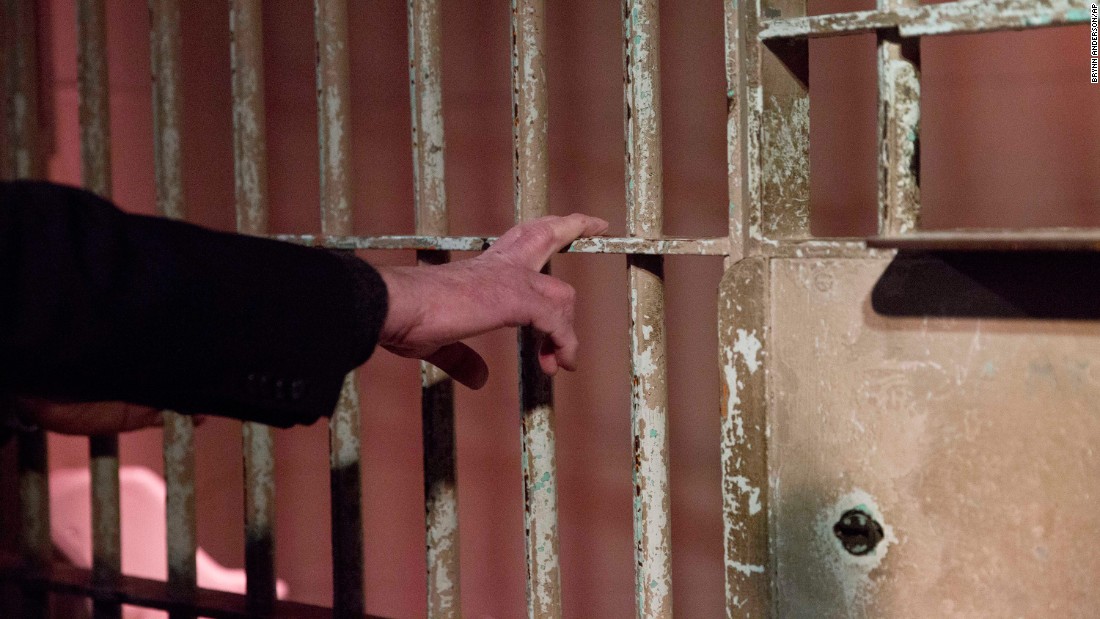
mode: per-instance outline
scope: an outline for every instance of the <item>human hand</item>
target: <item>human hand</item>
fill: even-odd
[[[121,402],[64,402],[35,397],[24,396],[11,399],[8,403],[23,424],[65,434],[94,436],[105,435],[163,425],[163,419],[160,409]]]
[[[579,214],[563,217],[545,217],[515,226],[502,235],[490,248],[476,258],[435,266],[377,268],[388,288],[389,308],[379,339],[383,347],[401,356],[426,360],[473,390],[482,387],[488,379],[488,368],[483,358],[461,340],[505,327],[532,326],[543,335],[539,353],[540,368],[549,375],[554,375],[560,367],[572,372],[576,366],[578,343],[573,327],[575,290],[565,282],[539,272],[551,256],[581,236],[595,236],[605,232],[609,224],[604,220]]]

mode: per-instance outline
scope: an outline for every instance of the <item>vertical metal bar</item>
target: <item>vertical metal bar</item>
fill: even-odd
[[[50,511],[48,477],[47,434],[41,431],[20,434],[18,438],[18,454],[21,513],[22,523],[22,549],[24,560],[28,568],[34,570],[49,566],[52,561],[52,548],[50,532]],[[28,617],[44,617],[48,615],[48,596],[45,591],[26,589],[23,596],[23,614]]]
[[[788,39],[772,42],[766,47],[758,41],[757,35],[762,17],[760,2],[741,3],[741,32],[739,50],[742,54],[745,86],[744,110],[746,182],[751,200],[744,208],[748,217],[746,247],[750,252],[762,250],[779,240],[806,238],[810,233],[809,192],[809,144],[808,39]],[[805,0],[768,0],[766,8],[771,16],[794,17],[805,14]]]
[[[421,362],[423,439],[424,448],[428,618],[456,618],[460,616],[459,540],[453,405],[453,381],[443,372],[427,362]],[[444,172],[444,130],[442,104],[441,6],[439,0],[410,0],[408,6],[410,74],[410,97],[412,109],[412,138],[416,212],[416,233],[424,235],[448,235],[448,227]],[[420,251],[417,263],[427,265],[444,263],[449,259],[448,252]]]
[[[266,235],[268,226],[262,20],[260,0],[230,0],[230,17],[237,228],[243,234]],[[274,436],[270,426],[246,421],[242,426],[243,453],[245,482],[245,560],[247,580],[246,592],[249,609],[260,612],[272,609],[276,600],[274,530],[275,523]]]
[[[4,178],[35,178],[41,173],[41,160],[37,139],[38,117],[38,100],[37,23],[34,4],[17,0],[4,0],[2,5],[5,34],[3,43],[4,63],[4,95],[6,99],[6,136],[9,144]],[[50,564],[52,557],[48,476],[47,435],[42,430],[31,433],[21,433],[18,437],[19,496],[21,517],[21,548],[24,560],[29,569],[39,569]],[[49,597],[44,591],[25,589],[22,598],[22,611],[25,617],[45,617],[48,612]]]
[[[557,505],[555,432],[551,379],[542,372],[538,363],[539,334],[529,327],[522,327],[518,336],[519,347],[520,397],[522,425],[522,461],[524,481],[528,617],[561,617],[561,598]],[[548,130],[545,46],[545,12],[543,0],[512,0],[512,62],[515,210],[517,222],[548,215]]]
[[[6,178],[36,178],[41,172],[41,158],[37,146],[38,110],[38,70],[36,37],[37,23],[34,4],[17,0],[3,0],[2,8],[5,25],[4,54],[4,95],[6,99],[6,132],[9,145],[7,168],[3,171]],[[49,565],[51,558],[50,518],[48,480],[47,437],[44,431],[20,434],[18,438],[18,454],[21,520],[21,543],[23,556],[28,568],[35,569]],[[25,590],[23,598],[23,613],[29,617],[46,616],[49,597],[42,591]]]
[[[630,289],[632,397],[631,407],[634,453],[633,479],[635,488],[634,513],[637,613],[639,617],[672,617],[671,542],[668,451],[668,415],[664,315],[663,256],[632,255],[627,257]],[[624,83],[627,226],[629,235],[644,238],[658,238],[662,235],[663,206],[662,202],[661,107],[659,72],[659,13],[657,0],[624,0]]]
[[[352,232],[350,171],[349,85],[347,0],[315,0],[315,29],[317,44],[317,80],[320,174],[320,192],[322,233],[330,235],[348,235]],[[336,411],[330,421],[330,469],[332,493],[332,530],[334,585],[334,611],[339,616],[362,615],[364,607],[363,582],[363,541],[360,480],[360,424],[359,401],[355,383],[355,372],[350,372],[346,378]]]
[[[915,231],[919,227],[920,204],[919,178],[920,102],[920,38],[901,39],[896,30],[879,30],[878,35],[878,90],[879,94],[878,125],[879,156],[878,177],[879,229],[881,235],[900,235]],[[878,10],[889,11],[919,5],[919,0],[878,0]]]
[[[737,0],[724,0],[725,63],[727,91],[727,166],[729,206],[728,212],[730,247],[729,254],[726,258],[726,266],[729,267],[743,256],[744,236],[744,214],[742,142],[743,136],[740,130],[742,101],[743,97],[740,45],[740,29],[738,4]]]
[[[35,4],[17,0],[3,0],[4,19],[6,31],[4,46],[5,65],[4,94],[6,101],[6,126],[8,145],[8,169],[4,174],[10,178],[37,178],[41,172],[41,157],[38,151],[37,131],[38,123],[38,69]]]
[[[149,0],[151,28],[151,60],[153,95],[154,144],[157,208],[160,215],[178,219],[186,217],[182,178],[182,100],[180,88],[180,0]],[[197,545],[195,508],[194,445],[194,427],[191,417],[165,410],[164,441],[164,472],[167,490],[166,509],[166,523],[168,582],[171,594],[181,600],[194,596],[197,587],[195,558]],[[190,616],[182,613],[172,613],[173,619]]]
[[[722,380],[721,400],[721,438],[726,614],[727,618],[772,616],[768,539],[768,506],[766,384],[763,366],[766,360],[768,301],[768,259],[759,255],[739,261],[728,269],[719,287],[718,312],[719,362]]]
[[[85,187],[101,196],[110,198],[111,192],[109,89],[107,65],[106,18],[104,0],[77,0],[79,114],[80,122],[82,176]],[[91,502],[93,561],[93,581],[97,587],[111,588],[117,585],[121,571],[120,514],[118,436],[97,436],[90,438],[90,469],[92,484]],[[97,601],[93,604],[95,617],[121,617],[121,604]]]

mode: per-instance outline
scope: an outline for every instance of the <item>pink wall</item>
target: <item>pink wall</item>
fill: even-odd
[[[935,39],[924,42],[923,193],[928,225],[1100,225],[1100,88],[1088,85],[1086,28]],[[560,256],[553,268],[579,289],[578,332],[585,348],[580,371],[556,382],[562,574],[567,617],[626,617],[633,612],[633,594],[626,282],[622,256]],[[677,613],[689,618],[721,615],[722,574],[718,436],[718,372],[713,298],[722,267],[719,259],[682,257],[668,259],[674,567]],[[524,613],[523,531],[514,335],[501,332],[472,341],[493,368],[490,383],[478,393],[459,389],[457,418],[464,607],[468,616],[516,617]],[[616,236],[624,232],[620,7],[613,2],[558,2],[548,13],[551,126],[551,209],[557,215],[582,210],[608,219]],[[454,234],[498,234],[512,219],[508,3],[444,3],[445,92],[448,186]],[[362,372],[365,530],[368,611],[387,616],[419,616],[425,609],[418,375],[416,364],[379,351]],[[662,9],[666,233],[718,237],[726,232],[725,97],[721,1],[665,2]],[[356,230],[364,234],[413,232],[405,2],[351,2]],[[874,38],[813,42],[812,198],[815,230],[822,234],[865,234],[874,229],[875,117]],[[264,2],[272,227],[278,232],[311,232],[319,228],[311,3],[285,0]],[[183,2],[186,195],[191,220],[224,230],[234,227],[227,2]],[[325,604],[331,601],[326,427],[322,424],[278,434],[278,570],[297,600]],[[152,213],[154,199],[147,10],[143,2],[108,1],[114,186],[116,200],[127,210]],[[199,543],[225,565],[243,564],[239,423],[212,419],[197,432]],[[44,93],[42,104],[51,179],[79,182],[73,3],[42,0],[40,10]],[[122,438],[122,461],[161,470],[160,432],[142,431]],[[85,466],[86,440],[52,437],[52,466]],[[378,263],[412,263],[410,254],[365,254]],[[866,8],[867,2],[815,3],[815,8]]]

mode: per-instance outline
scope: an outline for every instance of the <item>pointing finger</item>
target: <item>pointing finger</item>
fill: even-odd
[[[577,213],[564,217],[545,217],[522,224],[511,229],[497,241],[493,248],[498,252],[511,254],[518,263],[534,270],[540,270],[554,253],[559,251],[581,236],[593,236],[605,233],[609,224],[604,220]]]

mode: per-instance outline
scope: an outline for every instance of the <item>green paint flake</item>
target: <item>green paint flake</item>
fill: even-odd
[[[550,480],[551,476],[550,472],[546,472],[545,471],[541,479],[542,481],[547,482]]]
[[[651,429],[650,432],[650,437],[652,438],[656,438],[658,435],[657,431],[655,429]]]
[[[1090,19],[1090,13],[1089,9],[1073,9],[1066,12],[1066,20],[1075,22],[1080,21],[1082,22]],[[1050,18],[1047,18],[1047,23],[1051,22]]]
[[[655,580],[651,580],[649,584],[650,589],[655,588],[658,586],[658,582]]]
[[[907,137],[908,141],[912,142],[916,142],[918,138],[917,134],[914,130],[910,129],[907,135]]]
[[[736,94],[735,90],[728,90],[727,93],[727,98],[731,99],[735,97]]]

